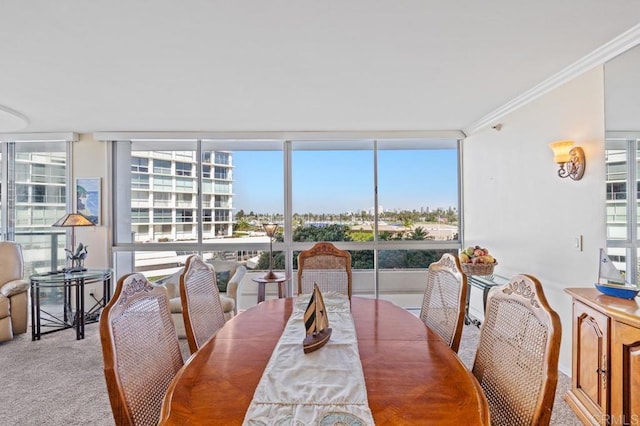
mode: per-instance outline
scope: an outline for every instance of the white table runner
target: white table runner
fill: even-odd
[[[309,295],[300,296],[296,301],[293,312],[269,360],[244,419],[244,425],[362,425],[373,425],[374,421],[368,405],[365,382],[360,359],[355,328],[347,296],[327,292],[323,297],[332,333],[331,338],[324,347],[304,355],[302,344],[305,334],[303,315],[309,300]]]

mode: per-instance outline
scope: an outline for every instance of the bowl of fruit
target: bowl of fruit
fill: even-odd
[[[459,257],[463,273],[467,275],[491,275],[497,262],[495,258],[489,253],[488,249],[477,246],[470,246],[460,252]]]

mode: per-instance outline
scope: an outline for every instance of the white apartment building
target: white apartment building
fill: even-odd
[[[13,165],[7,173],[15,183],[15,197],[8,196],[5,203],[6,207],[2,213],[12,216],[9,212],[15,211],[15,241],[21,243],[26,262],[25,267],[27,273],[52,270],[52,264],[64,265],[65,230],[61,228],[53,228],[52,225],[66,213],[67,157],[65,151],[44,151],[34,144],[23,144],[16,147],[15,162],[9,163]]]
[[[214,151],[203,151],[202,177],[198,176],[196,151],[133,151],[131,158],[132,230],[135,242],[155,242],[192,241],[197,240],[197,226],[200,221],[203,227],[203,240],[231,236],[233,220],[233,196],[232,185],[233,175],[232,154],[228,152]],[[202,198],[202,220],[199,221],[198,191],[199,181],[201,182]]]

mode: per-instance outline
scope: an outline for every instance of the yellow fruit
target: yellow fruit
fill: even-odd
[[[470,260],[469,256],[465,253],[461,253],[459,257],[460,262],[462,263],[466,263],[470,261]]]

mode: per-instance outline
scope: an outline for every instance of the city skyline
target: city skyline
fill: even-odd
[[[301,214],[312,212],[330,214],[364,211],[369,211],[374,204],[373,151],[342,151],[294,151],[292,160],[293,200],[293,212]],[[378,151],[378,180],[379,206],[386,206],[385,211],[458,208],[458,186],[457,149],[444,150],[432,150]],[[233,205],[236,212],[240,210],[266,214],[283,213],[283,155],[281,151],[233,151]]]

